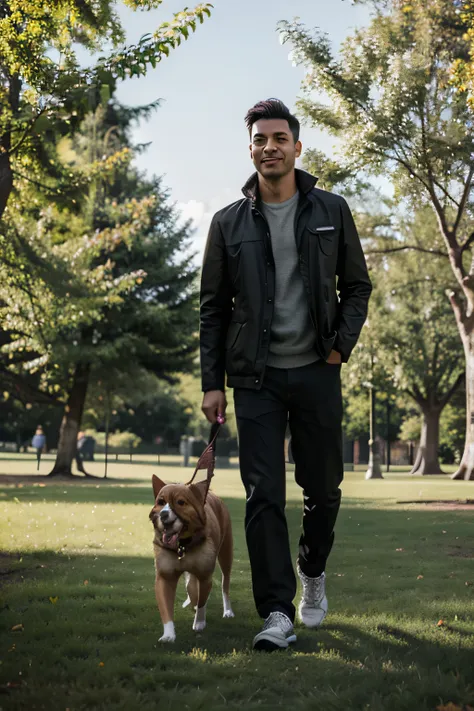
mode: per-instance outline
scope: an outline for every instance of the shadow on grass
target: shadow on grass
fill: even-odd
[[[338,710],[434,710],[441,701],[472,702],[472,638],[459,636],[454,628],[438,629],[423,624],[423,604],[405,610],[405,618],[395,621],[378,610],[378,618],[368,619],[350,613],[342,590],[331,586],[331,605],[335,613],[319,631],[298,630],[298,641],[293,650],[281,654],[265,655],[250,652],[251,641],[259,623],[251,601],[248,565],[240,561],[230,589],[237,617],[224,621],[216,583],[209,605],[207,629],[198,635],[191,630],[192,612],[180,608],[185,592],[180,586],[176,608],[177,641],[173,646],[158,643],[161,626],[154,599],[152,557],[67,555],[42,552],[10,556],[3,577],[12,581],[3,588],[2,630],[8,651],[0,672],[0,681],[9,696],[9,709],[46,708],[130,709],[134,708],[169,709],[269,708],[275,706],[298,709],[316,708]],[[21,623],[23,630],[17,633],[10,629]],[[14,679],[19,687],[5,686]]]

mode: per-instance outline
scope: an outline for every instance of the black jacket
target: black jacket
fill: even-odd
[[[200,312],[200,348],[203,391],[225,390],[225,371],[228,386],[260,389],[268,356],[275,292],[275,268],[268,225],[259,208],[258,179],[255,173],[243,189],[245,197],[218,212],[212,220],[204,256],[201,283]],[[302,278],[305,286],[311,318],[315,331],[315,347],[321,358],[327,359],[332,349],[340,351],[343,363],[347,361],[357,341],[367,315],[368,300],[372,289],[361,245],[349,207],[341,196],[315,188],[316,178],[303,171],[295,170],[300,197],[295,223],[295,235]]]

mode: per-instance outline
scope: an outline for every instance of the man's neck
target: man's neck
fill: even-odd
[[[295,171],[292,172],[276,181],[267,180],[260,174],[258,174],[259,188],[260,196],[263,202],[268,203],[282,203],[292,198],[297,193],[297,187]]]

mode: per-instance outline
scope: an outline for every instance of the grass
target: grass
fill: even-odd
[[[382,481],[364,482],[362,471],[348,473],[344,485],[344,504],[337,524],[336,541],[327,572],[330,613],[319,631],[297,629],[298,642],[291,651],[267,656],[250,651],[251,641],[260,624],[252,602],[249,565],[243,532],[244,502],[237,469],[217,471],[213,489],[225,499],[231,511],[235,537],[235,560],[231,592],[236,618],[223,621],[217,575],[209,606],[207,630],[200,634],[192,632],[192,612],[176,607],[177,642],[169,647],[157,643],[162,630],[153,592],[152,528],[147,516],[152,505],[151,472],[168,481],[188,478],[175,460],[159,467],[145,459],[134,464],[113,463],[108,473],[116,480],[107,482],[22,483],[3,487],[0,476],[1,619],[0,711],[40,709],[51,711],[174,709],[202,710],[291,708],[336,711],[432,711],[444,706],[451,711],[474,704],[474,553],[472,511],[432,510],[396,502],[417,500],[474,498],[474,485],[441,477],[413,478],[396,471]],[[289,471],[287,513],[294,551],[299,533],[301,497]],[[0,474],[35,474],[31,457],[0,457]],[[91,464],[92,473],[102,472],[102,462]],[[179,602],[185,599],[184,588],[179,588]]]

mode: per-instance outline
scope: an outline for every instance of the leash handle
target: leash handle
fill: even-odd
[[[199,458],[191,480],[186,485],[190,485],[194,480],[198,471],[200,470],[207,469],[207,486],[206,497],[210,484],[210,482],[214,474],[215,462],[215,443],[221,427],[220,422],[214,422],[211,427],[208,445]]]
[[[215,443],[220,430],[221,425],[218,421],[214,423],[213,423],[210,430],[209,441],[208,439],[209,445],[212,449],[212,451],[215,451]]]

